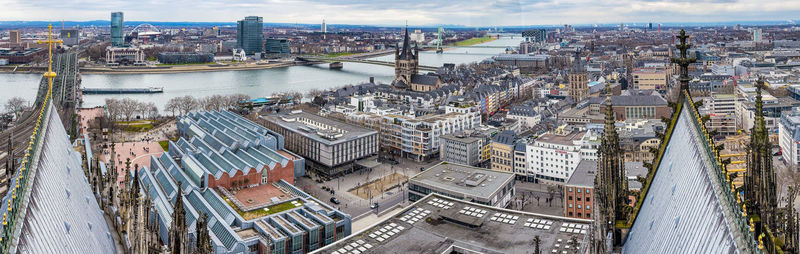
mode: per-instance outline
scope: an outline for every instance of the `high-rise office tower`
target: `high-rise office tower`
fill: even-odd
[[[113,47],[124,47],[124,34],[123,36],[124,25],[123,12],[111,12],[111,43]]]
[[[322,33],[327,33],[327,26],[325,21],[324,18],[322,22],[321,29]]]
[[[753,29],[752,32],[752,36],[753,42],[759,43],[762,42],[762,29]]]
[[[246,16],[244,20],[239,20],[237,24],[237,46],[243,49],[247,55],[251,55],[263,52],[263,18],[256,16]]]
[[[15,45],[20,43],[21,41],[21,35],[19,30],[10,30],[9,33],[9,43]]]

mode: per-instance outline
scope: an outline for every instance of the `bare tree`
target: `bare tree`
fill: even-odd
[[[5,109],[9,112],[14,112],[15,116],[28,104],[27,100],[24,99],[20,97],[11,97],[13,98],[9,99],[5,105]]]
[[[147,103],[136,101],[135,106],[136,104],[136,110],[139,116],[141,116],[141,118],[146,119],[148,118],[149,109],[149,105]]]
[[[129,98],[125,98],[120,101],[121,107],[120,105],[121,113],[124,117],[126,121],[130,121],[130,119],[134,117],[139,110],[140,106],[139,108],[140,103],[137,101],[133,99]]]
[[[192,96],[188,95],[185,96],[181,97],[180,97],[179,101],[178,108],[181,114],[186,114],[199,108],[200,105],[197,99]]]
[[[169,111],[172,113],[172,117],[176,115],[176,112],[180,112],[180,106],[179,108],[181,98],[179,97],[174,97],[168,100],[168,101],[165,105],[165,111]]]
[[[312,99],[312,100],[318,96],[322,95],[322,94],[324,91],[320,89],[316,88],[308,90],[306,94],[306,98]]]
[[[119,100],[111,98],[107,98],[106,100],[105,98],[106,107],[108,114],[109,118],[113,121],[116,121],[121,114],[122,110],[121,102]]]
[[[291,99],[294,105],[300,104],[303,98],[303,94],[301,92],[295,91],[291,91],[293,92],[289,92],[289,96],[291,96]]]
[[[106,48],[110,45],[109,41],[104,43],[96,44],[89,47],[81,53],[81,57],[87,57],[92,61],[105,60],[105,58]]]
[[[245,94],[232,94],[234,95],[229,95],[225,97],[225,104],[227,108],[231,108],[236,106],[242,101],[250,99],[250,96],[249,96]]]
[[[199,103],[203,109],[208,111],[215,110],[221,110],[226,108],[225,103],[226,97],[221,95],[213,95],[205,97],[204,97],[199,100]]]
[[[148,119],[155,120],[159,115],[158,107],[152,102],[150,102],[146,104],[146,112],[145,110]]]

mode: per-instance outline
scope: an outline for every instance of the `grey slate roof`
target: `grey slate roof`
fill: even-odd
[[[711,160],[700,142],[704,140],[700,133],[694,126],[688,109],[683,109],[656,174],[644,200],[640,211],[623,248],[623,253],[740,253],[737,244],[736,229],[730,227],[735,214],[726,208],[727,199],[718,191],[727,191],[714,186],[722,186],[712,173]]]
[[[594,181],[596,173],[597,167],[597,161],[587,160],[581,160],[573,173],[570,177],[567,183],[568,186],[594,187]]]
[[[17,248],[17,253],[116,253],[115,244],[103,215],[81,167],[82,160],[80,154],[74,151],[58,114],[54,114],[55,108],[50,106],[50,115],[40,157],[35,169],[30,176],[32,180],[28,207],[25,215]],[[7,203],[7,195],[2,204]]]
[[[508,112],[508,115],[513,115],[531,117],[538,115],[538,114],[535,109],[534,110],[535,105],[531,103],[525,103],[527,104],[513,106]]]
[[[667,101],[661,96],[654,92],[646,91],[629,91],[619,96],[611,96],[612,100],[612,104],[615,106],[664,106],[668,105]],[[596,104],[605,105],[605,96],[601,97],[589,97],[590,104]]]
[[[495,136],[493,140],[495,142],[507,145],[512,145],[516,139],[517,137],[515,132],[510,130],[504,130]]]
[[[439,81],[439,77],[434,75],[426,75],[414,74],[411,79],[411,83],[414,84],[431,85],[431,86],[435,85],[440,82]]]

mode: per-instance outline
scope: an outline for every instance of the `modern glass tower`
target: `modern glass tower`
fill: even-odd
[[[251,55],[263,52],[263,17],[249,16],[244,19],[237,22],[237,46],[243,49],[247,55]]]
[[[124,38],[123,31],[124,27],[123,12],[111,12],[111,43],[113,47],[124,47]]]

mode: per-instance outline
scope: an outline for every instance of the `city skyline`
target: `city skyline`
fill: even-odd
[[[355,1],[341,1],[334,3],[312,0],[282,2],[278,1],[225,3],[220,1],[204,1],[201,5],[178,2],[156,2],[149,4],[131,1],[98,2],[86,1],[79,5],[47,0],[27,1],[11,0],[4,4],[6,11],[0,21],[45,21],[57,16],[57,20],[82,21],[107,20],[109,12],[120,11],[126,13],[126,19],[134,21],[191,22],[233,22],[243,16],[252,15],[264,17],[265,23],[292,23],[315,24],[325,19],[331,24],[341,24],[387,26],[398,26],[407,23],[412,26],[425,26],[445,24],[471,27],[576,24],[657,23],[702,23],[752,21],[782,21],[790,23],[800,19],[800,2],[773,0],[762,1],[740,0],[716,0],[696,2],[678,1],[627,0],[614,2],[577,0],[559,1],[550,0],[482,2],[472,1],[455,3],[442,1],[401,3],[379,1],[366,4]]]

